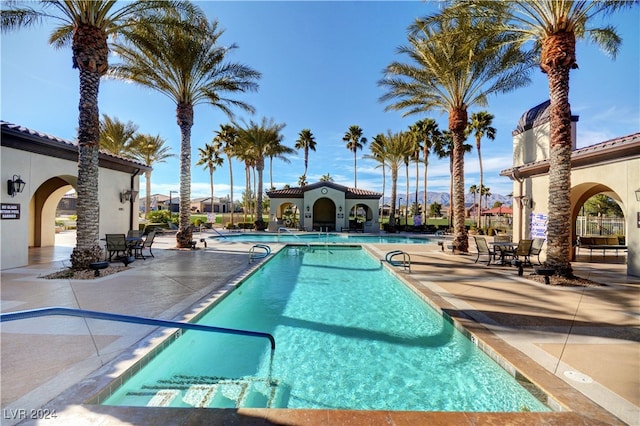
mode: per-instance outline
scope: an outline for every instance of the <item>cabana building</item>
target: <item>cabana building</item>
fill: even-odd
[[[269,231],[276,231],[281,227],[294,227],[308,231],[344,231],[348,230],[375,233],[380,232],[379,214],[381,193],[354,188],[350,188],[331,182],[319,182],[309,185],[299,187],[270,191],[266,193],[270,199],[271,213],[269,224]],[[288,210],[298,212],[298,223],[288,223],[284,213]]]

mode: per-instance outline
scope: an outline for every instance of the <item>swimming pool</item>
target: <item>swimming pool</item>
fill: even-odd
[[[234,408],[238,406],[282,408],[335,408],[373,410],[464,411],[550,411],[439,314],[421,300],[362,248],[341,246],[297,248],[288,246],[263,265],[240,286],[201,318],[200,323],[272,333],[278,343],[272,358],[269,343],[263,339],[189,331],[177,338],[102,403],[107,405]]]
[[[360,244],[367,243],[390,244],[424,244],[433,243],[433,239],[421,237],[414,237],[398,235],[374,235],[352,234],[328,233],[311,233],[258,233],[232,234],[210,237],[219,241],[257,242],[272,243],[278,242],[289,243],[339,243]]]

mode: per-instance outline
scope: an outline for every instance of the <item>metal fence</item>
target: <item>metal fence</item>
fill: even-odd
[[[582,236],[587,235],[626,235],[626,227],[624,218],[614,217],[581,216],[578,216],[575,223],[576,235]]]

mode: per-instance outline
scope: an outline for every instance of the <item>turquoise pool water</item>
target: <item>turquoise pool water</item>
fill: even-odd
[[[357,244],[368,243],[391,244],[423,244],[432,243],[433,239],[395,235],[364,235],[360,234],[320,233],[295,233],[297,234],[285,233],[278,234],[272,233],[248,233],[246,234],[230,234],[223,237],[218,236],[214,237],[209,237],[221,241],[260,242],[309,243],[350,243]]]
[[[515,380],[382,266],[379,261],[360,248],[343,246],[296,248],[289,246],[263,265],[238,288],[207,313],[199,323],[265,332],[275,335],[276,348],[273,354],[266,339],[186,331],[102,403],[107,405],[193,407],[335,408],[373,410],[465,411],[550,411]]]

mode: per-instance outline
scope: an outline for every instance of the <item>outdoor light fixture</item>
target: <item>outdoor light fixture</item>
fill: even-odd
[[[636,189],[638,190],[635,190],[635,193],[636,199],[639,203],[640,201],[640,189]]]
[[[12,179],[8,180],[8,194],[12,197],[14,197],[16,193],[22,193],[26,184],[26,182],[22,180],[20,176],[18,175],[13,175]]]
[[[125,203],[128,201],[134,201],[138,193],[138,191],[127,190],[123,190],[120,194],[120,199],[121,203]]]
[[[522,208],[528,207],[526,208],[532,208],[533,206],[533,201],[531,197],[525,196],[521,196],[523,197],[519,197]]]
[[[306,211],[309,212],[310,211],[310,207],[308,204],[306,207]]]

